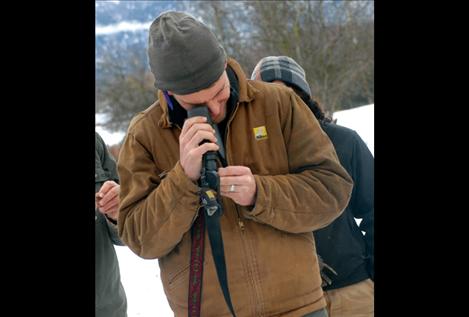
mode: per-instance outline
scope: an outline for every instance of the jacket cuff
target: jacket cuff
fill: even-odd
[[[178,161],[173,169],[168,173],[168,177],[176,193],[179,193],[174,197],[178,197],[176,203],[176,204],[180,205],[197,207],[199,203],[199,193],[200,189],[197,183],[193,182],[185,173],[179,161]]]
[[[106,214],[104,214],[108,222],[110,222],[112,225],[117,226],[117,220],[115,220],[111,218]]]
[[[248,219],[254,219],[259,215],[265,212],[267,208],[268,204],[267,197],[264,188],[261,183],[260,177],[258,175],[254,175],[254,177],[256,184],[256,196],[255,201],[253,206],[242,206],[241,211],[242,209],[243,216]]]

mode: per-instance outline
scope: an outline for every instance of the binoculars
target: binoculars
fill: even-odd
[[[219,191],[220,182],[219,181],[219,177],[217,171],[217,163],[218,153],[214,151],[208,151],[203,155],[200,182],[200,186],[202,189],[202,203],[204,205],[208,215],[212,217],[218,210],[221,216],[222,209],[216,198]],[[202,116],[207,118],[207,123],[209,123],[216,132],[217,141],[220,149],[223,149],[221,138],[218,129],[217,125],[213,123],[208,109],[206,105],[197,105],[188,111],[188,117]],[[206,140],[201,143],[207,142]]]

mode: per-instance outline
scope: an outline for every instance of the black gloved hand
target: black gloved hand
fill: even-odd
[[[331,274],[338,275],[336,271],[331,267],[323,261],[322,257],[318,254],[318,262],[320,270],[321,277],[322,279],[322,283],[321,287],[324,287],[332,284],[332,281],[330,277],[329,277]],[[327,271],[329,273],[326,273],[326,269]]]

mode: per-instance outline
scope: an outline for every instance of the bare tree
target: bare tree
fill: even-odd
[[[249,76],[258,60],[269,55],[286,55],[292,57],[304,68],[314,96],[327,110],[331,112],[374,102],[374,3],[370,1],[191,1],[179,3],[182,10],[190,13],[208,25],[223,44],[228,55],[236,59]],[[110,113],[110,120],[104,125],[111,130],[125,130],[132,117],[138,112],[146,108],[156,99],[153,76],[149,70],[146,53],[146,42],[147,32],[138,44],[128,46],[129,39],[111,41],[97,63],[96,97],[97,111]]]
[[[257,50],[260,46],[255,43],[251,40],[251,27],[247,20],[251,13],[250,8],[246,7],[243,1],[191,1],[185,3],[185,10],[201,20],[210,27],[210,28],[223,45],[227,55],[237,60],[246,72],[256,64],[253,52]]]
[[[102,60],[97,62],[97,68],[101,73],[96,82],[96,98],[97,112],[105,113],[109,113],[109,120],[102,124],[108,129],[112,131],[119,131],[126,130],[131,119],[136,113],[143,110],[156,100],[154,85],[154,78],[147,66],[146,51],[136,44],[129,47],[124,47],[120,42],[114,42],[107,49],[107,53],[103,54]]]
[[[373,3],[366,1],[343,1],[339,2],[323,1],[254,1],[245,2],[245,6],[250,7],[252,14],[249,21],[253,27],[252,40],[262,44],[258,60],[266,55],[286,55],[295,59],[305,70],[314,95],[328,110],[333,111],[356,105],[353,101],[364,102],[373,100],[373,82],[374,66],[373,45],[374,41],[373,34],[374,21],[373,16]]]

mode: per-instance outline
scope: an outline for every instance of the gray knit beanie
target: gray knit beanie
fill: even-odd
[[[312,93],[310,88],[306,80],[304,69],[294,60],[292,58],[285,56],[268,56],[260,60],[254,70],[251,76],[251,79],[255,80],[258,72],[262,81],[271,82],[275,80],[279,80],[296,86],[311,97]]]
[[[164,91],[170,91],[180,95],[190,94],[207,88],[221,76],[225,68],[226,56],[225,51],[208,27],[191,16],[183,12],[169,11],[161,14],[152,22],[149,32],[148,55],[151,70],[155,78],[155,87]]]

